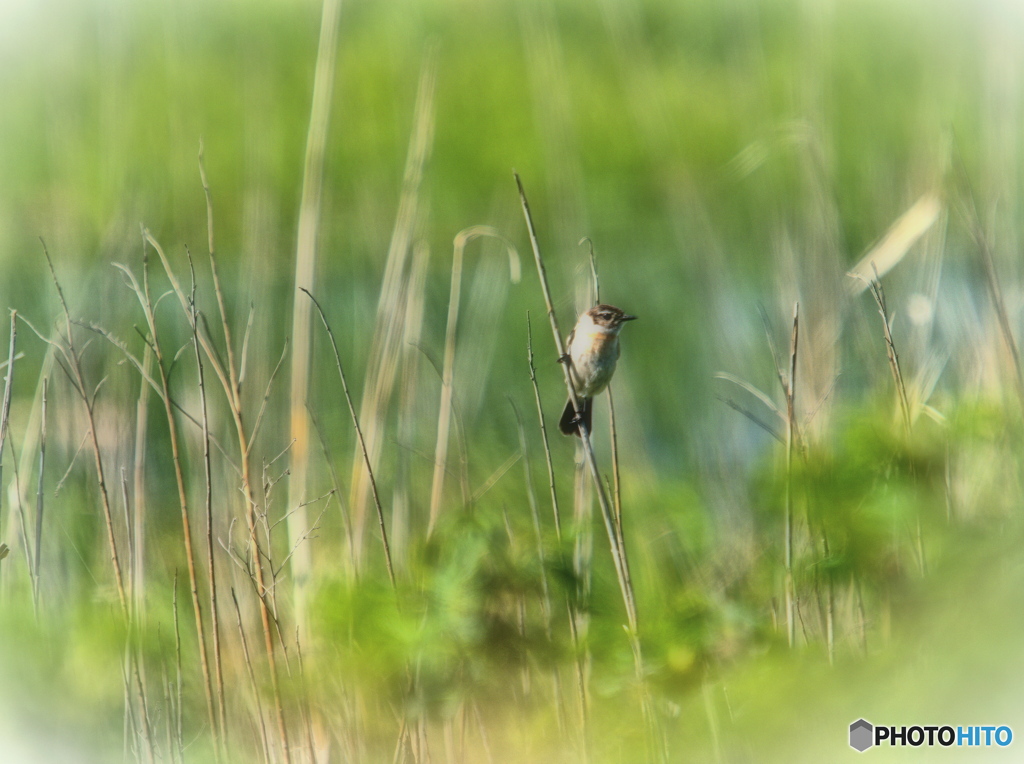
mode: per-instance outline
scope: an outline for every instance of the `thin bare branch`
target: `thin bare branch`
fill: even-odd
[[[546,463],[548,475],[556,538],[560,544],[562,537],[560,515],[557,495],[555,475],[546,425],[536,374],[532,344],[532,328],[529,311],[527,314],[527,357],[531,383],[534,393]]]
[[[341,483],[322,428],[319,419],[307,404],[307,412],[317,434],[325,462],[331,475],[333,486],[339,501],[340,511],[349,557],[346,564],[351,574],[356,575],[354,563],[355,553],[351,522],[348,509],[345,504],[341,490]]]
[[[93,404],[86,393],[86,387],[79,354],[74,344],[70,313],[45,243],[41,240],[44,255],[63,310],[66,329],[66,346],[57,346],[68,362],[68,367],[65,371],[72,375],[86,414],[100,494],[110,556],[122,613],[127,621],[129,612],[120,559],[114,528],[113,515],[107,488],[101,450],[98,438]]]
[[[131,353],[126,344],[106,329],[93,323],[80,322],[78,325],[97,333],[121,351],[143,379],[163,402],[164,391],[162,385],[156,381],[146,369],[146,364]],[[202,421],[188,411],[172,397],[170,401],[171,406],[195,426],[202,429],[203,425]],[[240,473],[239,468],[215,435],[208,433],[209,439],[236,473]],[[144,338],[148,348],[153,351],[153,342],[148,338]]]
[[[270,749],[258,683],[254,671],[242,622],[241,614],[234,588],[232,586],[231,594],[236,614],[237,623],[244,660],[256,708],[256,715],[258,720],[265,760],[269,758]]]
[[[206,538],[207,570],[210,604],[215,686],[220,735],[219,742],[223,747],[226,728],[225,694],[222,663],[216,575],[213,539],[213,524],[212,475],[210,451],[210,435],[204,367],[198,336],[198,326],[195,293],[196,286],[193,262],[190,253],[188,259],[191,278],[191,308],[192,345],[197,365],[197,379],[201,408],[204,478],[204,501],[206,524]]]
[[[262,402],[254,424],[250,436],[246,449],[246,454],[251,453],[252,448],[256,438],[270,397],[273,384],[287,354],[289,346],[288,339],[286,338],[281,355],[268,380]]]
[[[307,289],[300,289],[307,295],[317,309],[330,339],[337,367],[342,384],[343,391],[364,460],[370,483],[378,518],[387,568],[392,587],[396,586],[391,554],[383,511],[372,466],[363,435],[347,383],[334,334],[318,301]]]

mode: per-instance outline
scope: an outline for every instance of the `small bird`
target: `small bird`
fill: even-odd
[[[627,315],[620,308],[605,304],[600,304],[581,314],[567,341],[567,354],[562,362],[570,362],[570,372],[581,410],[578,418],[571,399],[568,400],[559,422],[559,428],[563,434],[580,436],[579,426],[581,419],[590,433],[593,407],[592,399],[606,388],[612,378],[620,352],[618,336],[623,324],[628,321],[635,320],[637,316]]]

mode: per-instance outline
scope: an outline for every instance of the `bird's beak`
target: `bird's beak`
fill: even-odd
[[[629,315],[624,315],[621,319],[622,322],[636,320],[639,316]]]

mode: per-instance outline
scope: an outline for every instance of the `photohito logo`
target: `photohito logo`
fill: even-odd
[[[1009,726],[913,726],[885,726],[875,725],[862,718],[849,725],[849,745],[859,752],[864,752],[874,746],[882,745],[887,741],[890,746],[932,747],[937,745],[944,747],[958,746],[985,747],[995,746],[1006,747],[1012,743],[1013,733]]]

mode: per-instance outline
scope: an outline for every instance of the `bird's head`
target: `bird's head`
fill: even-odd
[[[637,316],[627,314],[617,307],[605,304],[600,304],[587,311],[586,315],[595,326],[608,331],[618,332],[622,325],[628,321],[635,320]]]

